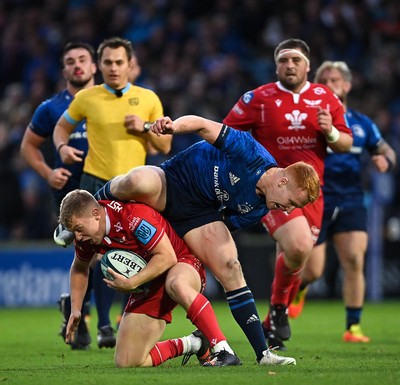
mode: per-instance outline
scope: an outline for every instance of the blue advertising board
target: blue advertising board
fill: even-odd
[[[53,245],[43,245],[30,244],[17,247],[10,248],[1,244],[0,251],[0,307],[33,307],[54,306],[62,293],[69,292],[69,270],[73,259],[74,247],[69,247],[64,249]]]

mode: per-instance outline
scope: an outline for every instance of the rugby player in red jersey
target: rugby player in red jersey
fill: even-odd
[[[114,249],[122,249],[135,252],[147,261],[146,267],[129,279],[108,268],[108,273],[114,276],[114,280],[104,279],[105,283],[113,289],[131,293],[118,330],[115,354],[116,367],[157,366],[169,359],[183,355],[197,354],[200,363],[204,366],[224,366],[241,365],[240,359],[233,352],[219,326],[214,312],[208,300],[201,294],[205,286],[205,270],[200,261],[192,255],[186,245],[169,224],[158,212],[148,206],[138,203],[125,203],[114,201],[97,201],[88,191],[76,189],[65,196],[61,204],[60,211],[60,223],[75,234],[75,256],[70,273],[71,312],[66,331],[66,342],[70,344],[81,317],[81,307],[88,283],[89,266],[96,255]],[[179,304],[186,310],[188,319],[199,329],[190,335],[176,339],[159,342],[167,323],[172,322],[172,310]],[[137,293],[131,291],[147,283],[145,290]],[[213,352],[210,356],[210,347]]]
[[[324,161],[327,145],[335,152],[345,152],[350,150],[352,143],[351,131],[346,124],[342,103],[328,87],[308,82],[308,74],[310,70],[310,49],[304,41],[297,39],[290,39],[282,42],[275,49],[274,56],[278,81],[266,84],[244,94],[234,106],[223,121],[227,125],[243,131],[251,130],[253,137],[263,145],[273,156],[281,168],[298,161],[304,161],[312,165],[318,173],[322,186],[324,170]],[[277,210],[267,212],[262,222],[277,243],[276,262],[269,312],[263,323],[264,331],[270,345],[284,347],[282,340],[288,340],[291,335],[287,313],[288,307],[296,293],[300,284],[299,274],[311,252],[320,230],[323,211],[323,198],[321,193],[319,199],[311,205],[296,209],[289,213]]]

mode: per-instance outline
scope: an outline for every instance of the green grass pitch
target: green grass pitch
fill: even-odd
[[[0,383],[7,385],[67,385],[71,384],[118,385],[126,384],[155,385],[251,384],[328,385],[393,385],[400,384],[400,340],[399,325],[400,305],[398,301],[386,301],[382,303],[366,303],[362,323],[365,332],[373,341],[368,344],[346,344],[341,341],[344,325],[344,312],[342,303],[338,301],[323,301],[309,300],[300,318],[291,321],[292,337],[287,343],[288,350],[284,354],[297,358],[297,366],[260,366],[256,364],[253,351],[239,328],[234,321],[225,302],[213,303],[221,326],[231,345],[244,363],[239,367],[211,368],[199,367],[194,355],[186,366],[182,367],[180,358],[171,360],[156,368],[116,369],[113,360],[113,349],[98,349],[95,343],[96,329],[95,308],[90,324],[93,341],[91,349],[87,351],[73,351],[63,343],[58,334],[61,317],[57,307],[41,309],[0,309]],[[177,307],[174,313],[174,322],[166,328],[165,339],[191,333],[193,327],[185,317],[184,311]],[[256,301],[262,316],[268,305],[265,301]],[[116,318],[119,306],[113,306],[113,317]]]

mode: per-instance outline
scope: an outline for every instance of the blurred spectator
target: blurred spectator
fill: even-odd
[[[16,226],[23,220],[23,206],[21,189],[19,185],[18,173],[14,163],[15,157],[19,150],[19,146],[18,141],[10,135],[4,122],[0,122],[0,178],[1,182],[0,197],[0,240],[8,239],[12,236]]]
[[[386,139],[399,152],[400,122],[400,99],[398,92],[400,81],[400,49],[398,44],[400,33],[400,8],[396,0],[362,0],[358,1],[306,0],[302,2],[291,0],[277,0],[263,1],[205,0],[201,1],[183,0],[166,1],[162,0],[122,0],[117,3],[111,0],[7,0],[0,3],[0,118],[3,128],[3,148],[17,146],[22,134],[12,121],[20,105],[27,105],[30,111],[34,110],[39,102],[60,90],[62,75],[58,69],[58,59],[63,47],[68,41],[82,40],[97,46],[105,38],[117,35],[131,39],[143,69],[138,83],[149,85],[161,98],[165,114],[175,118],[180,115],[194,113],[216,120],[222,120],[233,103],[244,91],[275,79],[272,49],[278,42],[291,37],[303,38],[309,43],[315,68],[325,60],[342,60],[349,63],[354,75],[353,93],[354,107],[378,122]],[[198,137],[182,138],[174,140],[173,151],[178,151],[195,141]],[[23,196],[29,196],[34,184],[19,186]],[[24,165],[15,152],[9,160],[10,164]],[[9,87],[20,88],[17,102],[11,103],[14,98]],[[23,213],[22,224],[27,222],[28,211]],[[381,125],[378,119],[386,119],[387,125]],[[400,195],[398,185],[396,195]]]

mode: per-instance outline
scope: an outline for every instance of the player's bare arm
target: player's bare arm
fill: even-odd
[[[65,185],[71,175],[70,171],[61,167],[53,170],[46,162],[40,148],[46,139],[43,137],[35,133],[28,127],[24,134],[20,148],[21,154],[25,160],[42,178],[46,180],[50,187],[57,189],[62,189]]]
[[[56,125],[54,130],[53,137],[54,144],[60,156],[63,163],[68,164],[72,164],[76,162],[82,162],[83,158],[84,152],[68,145],[70,135],[76,127],[66,120],[64,116],[61,116]]]
[[[68,321],[66,332],[66,343],[71,343],[74,339],[74,333],[77,328],[81,318],[81,310],[85,294],[87,289],[90,261],[83,261],[79,259],[75,256],[74,260],[71,266],[70,275],[71,301],[71,312],[70,317]]]
[[[393,149],[385,140],[381,140],[379,144],[377,149],[371,159],[376,169],[380,172],[388,172],[393,170],[397,165],[397,158],[396,153]]]
[[[211,144],[215,142],[222,128],[222,124],[217,122],[194,115],[186,115],[172,121],[170,117],[164,117],[157,120],[152,127],[152,131],[158,135],[173,134],[182,134],[195,132],[201,136],[205,140]]]

